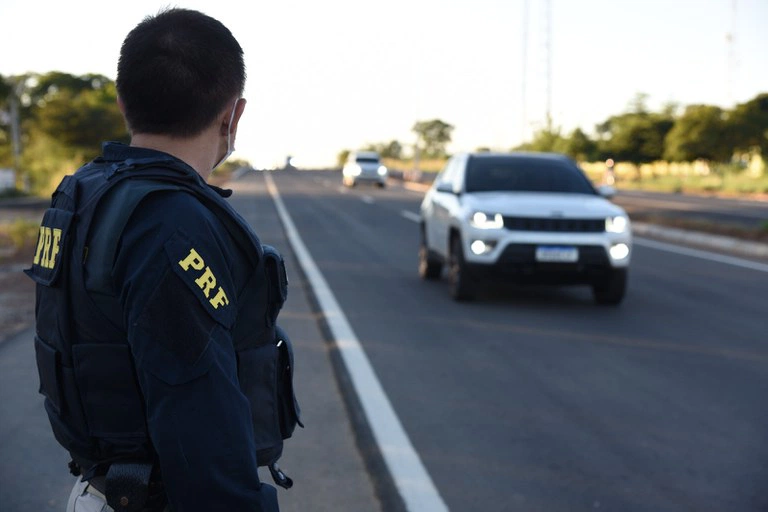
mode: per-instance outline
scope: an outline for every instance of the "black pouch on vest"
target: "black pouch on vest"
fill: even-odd
[[[304,427],[300,417],[300,408],[294,392],[293,382],[294,360],[292,345],[289,338],[283,329],[278,326],[276,328],[276,344],[278,351],[278,365],[277,386],[279,421],[282,438],[285,439],[290,438],[297,425]]]
[[[265,273],[268,285],[267,327],[274,326],[278,315],[283,305],[287,299],[288,283],[284,260],[281,254],[274,247],[267,245],[262,245],[263,251]]]

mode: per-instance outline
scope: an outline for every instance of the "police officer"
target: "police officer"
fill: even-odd
[[[36,355],[45,405],[56,439],[72,454],[71,471],[79,477],[70,497],[67,511],[135,510],[212,511],[278,511],[275,487],[261,482],[256,467],[268,464],[276,482],[288,488],[290,482],[274,464],[299,417],[291,385],[292,353],[286,352],[287,339],[274,322],[285,298],[287,281],[279,254],[263,245],[243,219],[222,198],[231,193],[206,184],[209,174],[231,154],[246,101],[242,97],[245,73],[242,48],[222,23],[195,10],[171,9],[145,19],[130,32],[122,45],[117,75],[118,102],[131,134],[131,144],[105,143],[103,155],[63,180],[44,216],[32,266],[27,272],[37,283]]]

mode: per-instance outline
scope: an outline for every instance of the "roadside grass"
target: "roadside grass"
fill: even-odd
[[[706,165],[700,162],[683,163],[656,162],[639,166],[620,161],[615,167],[615,186],[620,189],[673,193],[709,194],[729,196],[737,196],[768,197],[768,173],[756,174],[740,166],[731,164],[720,164]],[[441,170],[446,163],[446,159],[419,160],[418,168],[421,173],[417,175],[421,181],[431,181],[433,175]],[[600,162],[579,164],[582,169],[591,181],[597,185],[605,183],[606,175],[605,163]],[[383,163],[390,169],[401,171],[407,176],[413,176],[414,160],[383,159]]]
[[[768,221],[762,223],[759,227],[751,228],[739,225],[720,222],[714,222],[703,219],[690,219],[667,216],[651,213],[629,213],[630,217],[633,222],[641,222],[678,229],[695,231],[762,243],[768,243]]]
[[[744,173],[735,174],[696,176],[660,176],[649,179],[635,180],[617,179],[616,186],[621,189],[627,189],[674,193],[700,193],[719,194],[737,196],[768,194],[768,176],[756,177],[749,176]]]

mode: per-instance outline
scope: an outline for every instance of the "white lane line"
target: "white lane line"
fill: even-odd
[[[401,216],[411,221],[419,223],[421,219],[420,215],[406,210],[402,210],[401,212]]]
[[[374,202],[374,198],[371,196],[367,195],[363,195],[361,198],[362,201],[368,204],[373,204]]]
[[[768,264],[765,264],[744,259],[710,252],[701,250],[682,247],[652,240],[634,238],[634,244],[665,251],[683,255],[731,265],[763,272],[768,272]]]
[[[329,286],[302,240],[282,200],[271,176],[265,173],[268,191],[272,197],[290,243],[320,305],[364,411],[372,432],[395,484],[408,510],[414,512],[447,512],[448,508],[443,500],[415,450],[381,385],[361,345]]]

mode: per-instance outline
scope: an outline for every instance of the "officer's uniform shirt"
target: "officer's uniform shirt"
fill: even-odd
[[[113,269],[114,283],[117,289],[140,386],[145,399],[149,434],[159,459],[163,482],[173,510],[261,510],[259,504],[275,491],[267,485],[260,489],[249,402],[239,388],[232,330],[238,311],[237,297],[252,268],[221,222],[191,194],[179,191],[151,193],[137,207],[122,234]],[[106,144],[104,157],[108,160],[165,155],[151,150]]]

